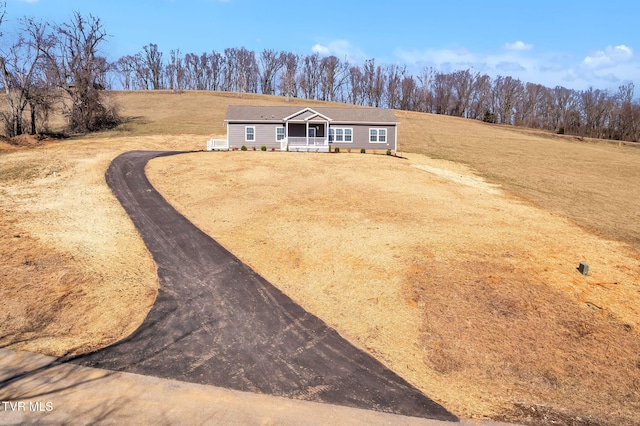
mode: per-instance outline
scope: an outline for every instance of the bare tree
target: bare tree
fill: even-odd
[[[348,62],[341,63],[339,59],[334,55],[321,58],[321,70],[322,72],[320,86],[320,99],[326,101],[334,101],[338,100],[338,93],[340,93],[344,86],[348,75]]]
[[[349,103],[356,105],[363,105],[365,99],[364,92],[364,81],[363,74],[360,68],[354,65],[350,68],[349,73],[349,82],[348,99]]]
[[[39,104],[46,105],[40,101],[41,93],[38,89],[43,89],[45,84],[43,76],[43,57],[42,52],[45,47],[45,25],[25,18],[22,22],[22,29],[16,42],[11,45],[7,51],[0,52],[0,71],[8,108],[0,113],[4,119],[8,137],[12,137],[24,133],[24,113],[27,106],[31,106],[31,133],[36,133],[36,117]]]
[[[165,72],[169,87],[170,90],[181,91],[186,88],[186,76],[185,61],[183,58],[179,49],[170,50],[170,57],[169,62],[165,68]]]
[[[206,75],[206,86],[208,90],[219,90],[223,73],[223,57],[219,52],[213,51],[211,53],[206,55],[206,64],[207,64],[205,73]]]
[[[434,98],[431,89],[436,71],[431,67],[424,67],[417,78],[420,85],[418,89],[418,105],[415,106],[417,111],[433,113],[434,111]]]
[[[304,97],[308,99],[319,99],[320,87],[324,71],[323,68],[324,64],[322,62],[318,53],[315,53],[310,55],[305,56],[302,61],[302,69],[298,79],[300,88]]]
[[[552,125],[555,132],[562,134],[566,132],[569,133],[568,128],[568,117],[572,112],[576,110],[577,97],[575,92],[562,86],[557,86],[550,91],[552,112],[551,115],[553,119]]]
[[[498,122],[504,124],[514,124],[514,116],[517,114],[515,109],[519,102],[522,96],[523,87],[521,81],[510,76],[498,76],[494,81],[493,91],[494,113],[497,114]]]
[[[120,57],[114,65],[116,71],[119,77],[121,85],[124,90],[131,90],[133,87],[135,79],[136,61],[135,57],[131,55],[125,55],[127,56]]]
[[[375,59],[370,59],[365,61],[363,68],[363,83],[364,95],[367,105],[376,107],[380,107],[381,105],[384,92],[385,82],[385,73],[381,66],[375,66]]]
[[[254,52],[243,47],[237,50],[237,56],[238,64],[237,68],[238,72],[238,91],[250,93],[258,93],[258,87],[259,67]]]
[[[386,97],[386,103],[388,108],[395,109],[400,107],[400,100],[402,97],[402,80],[406,70],[395,64],[387,67],[386,74],[386,89],[385,93]]]
[[[452,115],[468,118],[472,91],[473,91],[474,84],[478,74],[474,74],[467,70],[454,72],[451,76],[451,81],[454,91],[453,107],[451,111]]]
[[[144,64],[144,68],[147,70],[149,79],[151,84],[151,89],[156,90],[163,88],[163,84],[162,79],[163,71],[162,52],[158,51],[158,45],[150,43],[149,45],[143,47],[143,53],[141,53],[142,64]]]
[[[260,83],[262,94],[275,94],[275,82],[276,76],[284,64],[284,53],[278,53],[273,50],[263,50],[260,55]]]
[[[418,94],[416,81],[414,80],[413,76],[408,75],[403,78],[401,84],[401,88],[400,109],[405,110],[414,110],[415,106],[419,101],[419,96]]]
[[[522,94],[518,100],[518,105],[516,108],[515,125],[537,128],[544,128],[542,116],[543,114],[544,99],[547,92],[545,87],[539,84],[525,83]]]
[[[471,90],[468,118],[479,120],[483,120],[486,113],[493,114],[491,103],[491,79],[487,74],[476,75],[474,83]]]
[[[453,86],[451,83],[451,78],[449,74],[439,72],[435,74],[433,81],[433,93],[435,105],[435,114],[450,114],[453,95]]]
[[[91,15],[85,17],[76,11],[69,22],[55,26],[51,45],[41,49],[49,69],[49,78],[53,78],[57,87],[61,89],[67,96],[70,104],[68,108],[69,126],[72,131],[79,132],[91,131],[115,125],[119,122],[117,108],[106,101],[106,96],[103,92],[105,77],[108,69],[106,60],[99,56],[99,47],[108,37],[100,19]]]
[[[612,104],[611,99],[608,92],[590,87],[588,90],[581,92],[580,96],[581,120],[584,125],[583,130],[583,135],[591,137],[603,137],[605,132],[606,126],[608,125],[607,121]]]
[[[281,95],[288,97],[298,97],[297,72],[299,61],[298,55],[291,53],[284,53],[283,62],[284,69],[280,78],[279,88]]]
[[[629,83],[620,86],[616,98],[617,104],[615,120],[615,125],[616,131],[612,138],[622,140],[637,141],[640,128],[640,121],[638,115],[640,107],[636,104],[634,105],[633,101],[634,87],[633,83]]]

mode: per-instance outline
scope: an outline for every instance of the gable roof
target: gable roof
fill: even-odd
[[[321,120],[326,120],[331,121],[330,118],[308,107],[307,107],[283,119],[285,121],[308,121],[317,117],[320,117]]]
[[[392,111],[388,109],[365,107],[356,108],[352,107],[313,107],[315,108],[296,106],[251,106],[229,105],[227,110],[224,121],[229,122],[284,122],[288,120],[302,121],[312,119],[317,117],[336,123],[391,124],[397,124],[398,120]]]

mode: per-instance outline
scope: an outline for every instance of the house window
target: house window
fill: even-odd
[[[245,141],[249,142],[254,141],[255,141],[255,127],[245,127]]]
[[[387,139],[386,138],[386,129],[376,129],[372,128],[371,130],[370,128],[370,135],[369,142],[372,143],[386,143]]]
[[[352,133],[353,135],[353,130],[350,128],[329,128],[329,142],[352,142],[353,140]]]
[[[281,141],[285,139],[285,128],[283,127],[277,127],[276,130],[276,141]]]

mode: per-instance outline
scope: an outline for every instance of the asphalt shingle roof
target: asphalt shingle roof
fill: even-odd
[[[365,107],[360,108],[340,107],[308,107],[311,109],[329,118],[334,122],[363,123],[397,123],[398,120],[392,111],[388,109]],[[249,106],[229,105],[225,117],[225,121],[230,122],[241,122],[264,121],[283,122],[285,118],[293,115],[308,108],[303,106]]]

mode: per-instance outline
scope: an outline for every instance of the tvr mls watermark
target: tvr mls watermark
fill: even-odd
[[[0,407],[3,411],[10,412],[50,412],[54,410],[54,406],[52,402],[46,401],[33,401],[29,402],[23,401],[0,401]]]

